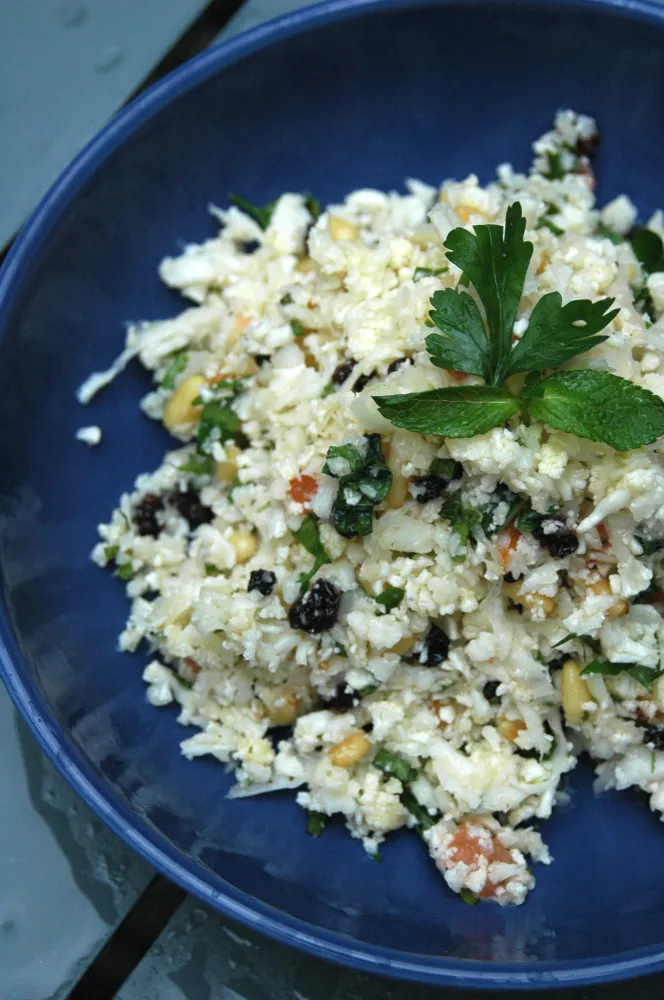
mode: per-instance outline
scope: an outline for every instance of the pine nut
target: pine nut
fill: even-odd
[[[410,650],[416,643],[416,637],[412,636],[407,636],[401,638],[395,645],[387,650],[387,652],[396,654],[402,656]]]
[[[273,723],[278,726],[283,726],[292,725],[299,716],[300,700],[293,692],[287,689],[283,689],[272,699],[266,700],[268,716]]]
[[[370,749],[371,744],[366,735],[362,732],[354,732],[331,748],[328,752],[334,764],[340,767],[351,767],[364,757]]]
[[[624,599],[620,599],[605,611],[608,618],[614,618],[621,617],[627,614],[629,610],[629,603]],[[606,579],[602,579],[590,585],[588,589],[598,596],[609,596],[613,593],[611,589],[610,582]]]
[[[238,469],[237,460],[242,451],[236,446],[232,444],[225,445],[226,460],[215,462],[215,477],[218,482],[232,483],[236,478]]]
[[[511,720],[503,717],[498,720],[496,727],[501,736],[514,743],[519,733],[527,728],[525,723],[521,720]]]
[[[351,241],[356,239],[359,231],[357,226],[353,223],[345,219],[335,216],[330,216],[328,222],[330,233],[333,240],[338,241]]]
[[[577,726],[581,724],[585,710],[584,706],[593,700],[586,682],[581,676],[581,672],[577,663],[571,659],[563,664],[561,680],[561,690],[562,704],[566,720],[569,725]]]
[[[200,395],[201,389],[207,385],[206,379],[201,375],[193,375],[184,381],[174,392],[165,404],[163,416],[163,423],[169,431],[183,430],[197,421],[201,411],[201,405],[194,405],[194,400]]]
[[[230,532],[228,539],[235,549],[236,563],[243,563],[249,560],[256,552],[258,545],[256,537],[248,531],[243,529],[239,529]]]

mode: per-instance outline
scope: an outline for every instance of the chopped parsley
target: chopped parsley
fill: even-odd
[[[198,402],[203,404],[197,435],[197,450],[204,455],[209,455],[212,445],[216,441],[223,443],[229,440],[236,440],[241,432],[241,421],[232,405],[233,401],[244,388],[244,379],[228,379],[220,382],[214,387],[214,396],[210,400],[205,401],[198,397]]]
[[[104,556],[107,563],[113,562],[119,550],[119,545],[107,545],[104,549]]]
[[[285,306],[293,303],[293,298],[290,292],[286,292],[280,300],[280,305]]]
[[[365,445],[361,448],[351,444],[330,447],[323,472],[339,479],[339,487],[333,506],[331,520],[336,530],[345,537],[365,536],[371,533],[373,528],[373,508],[386,499],[392,480],[392,475],[384,460],[379,434],[370,434],[364,439]]]
[[[125,582],[130,581],[133,577],[133,570],[131,562],[126,562],[116,566],[116,573],[119,578]]]
[[[192,454],[184,464],[179,467],[180,471],[190,473],[196,476],[202,476],[211,475],[214,469],[214,462],[210,455],[202,455]]]
[[[513,344],[512,332],[534,246],[524,239],[525,224],[520,203],[516,202],[507,209],[505,225],[475,225],[473,233],[461,228],[453,229],[446,238],[447,258],[462,270],[462,277],[472,284],[484,310],[461,286],[436,291],[431,299],[430,322],[440,331],[429,334],[425,342],[434,366],[480,376],[486,384],[440,388],[423,392],[373,397],[381,414],[398,427],[419,434],[464,438],[482,434],[520,414],[550,427],[627,451],[652,443],[664,434],[664,400],[643,387],[608,372],[590,368],[548,372],[604,342],[608,337],[600,333],[619,313],[612,298],[563,302],[559,292],[545,293],[534,306],[524,336]],[[649,267],[660,264],[661,241],[654,233],[635,248]],[[518,373],[529,373],[518,395],[504,386],[505,380]]]
[[[461,899],[468,905],[476,905],[479,901],[479,897],[469,889],[466,887],[462,887],[459,893]]]
[[[417,822],[417,829],[420,834],[424,831],[429,829],[438,823],[441,817],[439,812],[432,813],[424,806],[419,803],[414,794],[410,788],[405,788],[399,797],[402,804],[415,819]]]
[[[310,332],[308,330],[301,321],[295,318],[290,318],[290,326],[294,336],[297,338],[302,337],[308,334]]]
[[[230,194],[229,201],[256,222],[262,230],[266,230],[269,226],[274,209],[276,205],[276,201],[269,202],[263,207],[257,206],[238,195]]]

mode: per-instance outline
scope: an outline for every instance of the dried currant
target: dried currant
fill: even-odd
[[[446,660],[449,652],[450,641],[448,637],[445,633],[439,626],[432,624],[427,633],[421,648],[414,661],[425,666],[436,666]]]
[[[483,688],[483,695],[491,704],[496,704],[500,703],[500,699],[497,695],[497,692],[500,682],[495,680],[487,681]]]
[[[358,393],[362,391],[366,386],[377,374],[375,369],[367,374],[361,375],[355,382],[352,388],[352,392]]]
[[[331,376],[331,381],[333,384],[338,386],[343,384],[350,376],[357,363],[354,359],[350,359],[337,366]]]
[[[355,707],[357,700],[356,692],[349,688],[344,684],[340,684],[332,697],[324,702],[324,708],[334,712],[341,713],[349,711]]]
[[[133,510],[132,517],[139,535],[158,537],[161,531],[161,526],[157,519],[157,513],[164,510],[164,502],[162,497],[153,493],[147,493],[143,497],[136,505]]]
[[[414,363],[413,358],[405,356],[395,360],[388,366],[387,371],[387,375],[392,374],[398,370],[405,365],[413,365]]]
[[[643,743],[646,745],[651,747],[656,750],[664,750],[664,728],[660,728],[655,726],[648,726],[644,729],[643,738]]]
[[[563,558],[572,554],[577,550],[579,543],[576,534],[566,526],[565,522],[559,518],[546,518],[533,533],[538,542],[546,549],[553,558]]]
[[[313,634],[318,634],[329,629],[336,623],[339,610],[341,595],[339,591],[331,582],[320,578],[301,598],[292,605],[289,611],[289,621],[292,628],[301,630]]]
[[[271,571],[263,569],[251,571],[248,586],[248,592],[255,590],[259,591],[264,596],[268,596],[272,593],[276,580],[276,575]]]
[[[183,492],[176,491],[170,495],[170,501],[180,515],[186,519],[189,525],[192,530],[203,524],[211,522],[214,517],[213,511],[202,503],[199,492],[192,487]]]

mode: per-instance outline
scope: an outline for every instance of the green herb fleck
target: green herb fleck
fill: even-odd
[[[392,610],[399,606],[405,595],[405,590],[401,588],[392,586],[388,586],[383,590],[381,594],[375,597],[376,603],[382,606],[388,611]]]
[[[126,562],[116,566],[116,573],[119,578],[125,582],[130,581],[133,577],[133,571],[131,562]]]
[[[301,321],[295,318],[290,318],[290,324],[293,335],[297,338],[307,335],[309,331],[304,325]]]
[[[479,897],[469,889],[466,887],[462,887],[459,893],[461,899],[468,905],[476,905],[479,901]]]
[[[326,398],[331,395],[335,392],[335,388],[334,384],[330,382],[326,384],[321,394],[321,398]]]
[[[229,201],[254,220],[258,224],[261,229],[266,230],[269,226],[274,209],[276,205],[276,201],[269,202],[265,206],[261,207],[254,205],[245,199],[234,194],[229,194]]]
[[[635,664],[625,663],[612,663],[603,658],[598,658],[585,666],[581,672],[581,676],[599,674],[605,676],[615,676],[623,672],[628,674],[651,692],[653,683],[662,673],[660,669],[650,668]]]
[[[178,468],[183,472],[187,472],[197,476],[208,476],[212,474],[214,467],[213,459],[209,456],[192,454],[184,464]]]
[[[214,577],[220,575],[222,571],[215,565],[211,563],[205,563],[205,575],[209,577]]]
[[[410,788],[405,788],[400,796],[400,800],[403,805],[417,821],[417,830],[421,833],[437,824],[441,818],[440,813],[436,812],[432,815],[430,811],[424,806],[420,804]]]
[[[546,516],[541,514],[533,509],[529,504],[526,504],[517,515],[515,522],[515,526],[517,530],[523,533],[532,532],[538,529]]]
[[[643,555],[646,556],[652,555],[664,549],[664,538],[646,538],[635,532],[634,537],[641,547],[643,551]]]
[[[631,246],[636,257],[646,274],[657,272],[664,270],[664,245],[659,235],[653,231],[641,226],[634,233],[631,238]]]
[[[423,267],[417,267],[413,274],[413,282],[417,283],[424,278],[429,277],[436,277],[449,271],[449,266],[444,266],[439,268],[435,269]]]
[[[110,563],[114,561],[119,549],[119,545],[109,545],[104,547],[104,555],[106,563]]]
[[[562,151],[546,151],[547,165],[541,175],[550,180],[556,180],[563,179],[569,171],[563,166]]]
[[[543,214],[537,219],[535,227],[537,229],[546,228],[550,230],[554,235],[559,236],[564,235],[565,230],[557,225],[545,214]]]
[[[327,814],[315,811],[307,811],[307,821],[306,830],[308,835],[319,838],[325,830],[329,822],[329,817]]]
[[[312,514],[306,517],[298,529],[292,533],[294,538],[314,557],[315,561],[311,570],[300,575],[301,591],[303,594],[310,581],[318,570],[324,565],[330,563],[331,559],[325,549],[321,540],[317,517]]]
[[[595,235],[600,238],[609,239],[615,246],[625,242],[625,237],[611,229],[602,222],[599,222]]]
[[[187,366],[189,357],[187,351],[180,351],[173,356],[160,383],[162,388],[170,390],[174,389],[177,375],[184,371]]]
[[[373,765],[389,776],[394,776],[404,785],[410,783],[416,779],[418,775],[418,769],[411,766],[403,756],[397,753],[385,749],[381,749],[374,758]]]
[[[290,292],[286,292],[280,300],[280,305],[285,306],[293,303],[293,298]]]

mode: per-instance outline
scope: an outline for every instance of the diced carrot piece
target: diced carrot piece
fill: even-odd
[[[598,534],[603,544],[608,543],[609,537],[607,527],[604,521],[600,521],[596,526]]]
[[[502,530],[497,539],[497,545],[500,562],[504,573],[508,572],[510,567],[513,553],[518,543],[521,534],[512,522],[504,528]]]
[[[200,665],[193,659],[189,657],[185,657],[184,662],[192,674],[196,675],[200,673],[201,669]]]
[[[311,476],[304,474],[290,480],[289,489],[289,493],[294,501],[305,506],[309,505],[316,493],[318,488],[317,480]]]
[[[450,854],[452,863],[463,862],[472,870],[478,870],[484,858],[488,863],[497,862],[512,863],[513,859],[501,842],[479,821],[468,820],[461,824],[452,838],[448,849]],[[488,879],[480,894],[481,898],[489,898],[495,894],[496,885]]]

